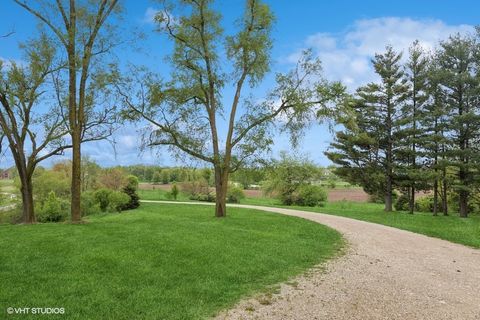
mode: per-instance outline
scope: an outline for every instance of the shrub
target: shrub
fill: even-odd
[[[180,186],[181,190],[189,196],[195,196],[201,194],[205,195],[210,193],[210,189],[207,181],[203,179],[200,179],[195,181],[183,182]]]
[[[419,197],[415,202],[415,208],[417,211],[424,212],[433,212],[433,204],[434,206],[433,200],[433,196],[431,195],[425,195],[427,196]]]
[[[336,188],[336,181],[332,179],[329,179],[327,182],[329,188],[333,189]]]
[[[192,195],[188,198],[191,200],[201,201],[208,202],[214,202],[216,201],[216,197],[215,194],[211,193],[207,193],[209,194],[200,194]]]
[[[138,208],[140,205],[140,199],[137,193],[136,189],[134,189],[130,186],[125,186],[122,192],[122,193],[128,196],[128,202],[124,205],[121,207],[121,211],[125,210],[129,210]]]
[[[99,205],[96,201],[95,197],[94,192],[90,191],[86,191],[81,194],[81,210],[82,216],[86,216],[99,213],[101,210]]]
[[[49,197],[50,192],[54,192],[56,196],[61,198],[65,198],[69,197],[70,193],[70,182],[68,177],[64,173],[50,170],[42,170],[38,170],[34,173],[33,180],[33,188],[35,191],[35,199],[42,203]]]
[[[207,181],[201,178],[201,179],[195,181],[183,182],[181,185],[181,190],[187,195],[190,200],[202,201],[211,202],[215,202],[215,194],[210,192],[210,189]]]
[[[99,205],[99,207],[102,212],[106,212],[109,206],[110,199],[109,201],[110,194],[114,191],[104,188],[102,188],[97,190],[94,193],[95,202]]]
[[[404,194],[402,194],[397,200],[394,205],[396,211],[406,211],[410,210],[409,205],[409,199],[408,195]]]
[[[245,195],[242,189],[236,186],[230,186],[227,191],[227,195],[226,200],[228,203],[240,203],[241,200],[245,198]]]
[[[173,184],[169,193],[169,194],[174,200],[178,200],[177,199],[179,193],[179,190],[176,184]]]
[[[68,202],[60,199],[56,196],[55,192],[51,191],[41,206],[38,208],[36,216],[38,222],[57,222],[64,221],[67,216],[68,208]]]
[[[124,210],[129,210],[138,208],[140,205],[139,197],[137,193],[138,186],[139,182],[137,177],[132,175],[131,175],[127,177],[127,184],[123,189],[123,193],[124,193],[129,197],[129,201],[124,205],[121,208],[122,212]]]
[[[320,205],[324,203],[327,199],[327,193],[322,187],[314,185],[302,185],[294,195],[293,204],[301,206],[311,206],[311,207]]]
[[[108,196],[108,211],[111,212],[121,212],[123,207],[124,207],[129,203],[130,199],[130,198],[127,194],[123,192],[113,191]]]
[[[136,176],[132,175],[128,175],[126,179],[126,186],[130,187],[135,190],[138,190],[139,183],[139,179]]]
[[[6,223],[13,224],[22,223],[22,208],[20,203],[13,208],[9,210],[0,211],[0,224]]]
[[[160,172],[157,171],[153,174],[151,182],[154,184],[159,184],[161,181],[161,177]]]

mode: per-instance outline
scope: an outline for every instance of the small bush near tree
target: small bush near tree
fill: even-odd
[[[167,195],[168,197],[173,199],[176,200],[177,200],[178,195],[179,193],[179,189],[176,184],[173,184],[170,191]]]
[[[61,199],[56,196],[55,192],[51,191],[46,198],[43,203],[37,208],[37,212],[36,216],[38,222],[57,222],[64,221],[68,215],[68,211],[69,203],[66,201]]]
[[[318,206],[323,206],[327,199],[327,193],[322,187],[314,185],[303,185],[298,188],[298,191],[294,193],[293,204],[301,206],[311,206],[309,207]]]
[[[230,203],[240,203],[241,200],[245,198],[245,195],[242,189],[236,186],[232,185],[228,188],[227,193],[227,202]]]
[[[121,208],[122,212],[124,210],[129,210],[138,208],[140,205],[140,199],[137,192],[139,183],[137,176],[129,175],[127,178],[127,184],[123,189],[123,193],[127,195],[129,197],[129,201],[124,205]]]
[[[415,210],[421,212],[433,212],[434,200],[432,195],[425,195],[427,196],[418,197],[416,201],[415,202]],[[408,209],[408,205],[407,203],[407,207]]]
[[[203,179],[196,180],[198,181],[193,181],[185,182],[181,184],[181,190],[188,196],[190,200],[204,201],[209,202],[215,202],[215,195],[211,192],[207,181]]]
[[[96,190],[94,194],[95,201],[99,206],[99,207],[102,212],[106,212],[109,206],[110,199],[109,201],[110,194],[114,191],[105,188],[101,188],[101,189]]]
[[[81,208],[82,216],[86,216],[99,213],[101,210],[99,204],[96,200],[95,197],[95,193],[92,191],[87,191],[82,193],[81,198]]]
[[[275,162],[267,175],[267,179],[263,185],[263,189],[266,194],[274,195],[285,205],[292,205],[305,202],[302,200],[298,200],[300,195],[299,193],[302,188],[311,185],[312,182],[318,179],[318,171],[315,165],[307,158],[289,156],[288,154],[282,152],[280,160]],[[308,189],[308,188],[303,191],[303,195],[308,197],[307,193],[316,191],[313,189]]]
[[[94,196],[96,204],[97,204],[102,212],[121,212],[123,207],[130,201],[130,197],[126,193],[103,188],[95,191]]]
[[[125,193],[123,192],[113,191],[109,194],[108,199],[108,207],[107,207],[109,212],[121,212],[124,207],[129,203],[130,199],[130,197]]]
[[[394,205],[396,211],[408,211],[409,209],[409,199],[408,195],[404,194],[403,194],[401,195],[400,195]]]

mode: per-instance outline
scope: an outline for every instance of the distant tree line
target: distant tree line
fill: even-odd
[[[372,62],[379,80],[358,88],[349,101],[353,115],[344,122],[341,130],[337,131],[335,139],[326,155],[338,166],[336,173],[348,181],[362,186],[367,193],[384,199],[385,211],[392,211],[396,189],[401,192],[402,201],[412,213],[415,209],[415,198],[418,191],[432,192],[432,211],[435,216],[440,212],[447,215],[450,210],[458,210],[460,217],[467,217],[473,210],[480,185],[480,155],[479,151],[480,127],[480,28],[475,35],[452,35],[445,41],[440,42],[434,52],[427,52],[418,41],[413,43],[406,58],[389,45],[384,53],[376,54]]]

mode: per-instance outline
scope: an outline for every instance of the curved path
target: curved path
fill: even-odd
[[[307,319],[450,319],[480,319],[480,250],[406,231],[385,226],[337,216],[288,209],[245,205],[230,205],[237,207],[256,209],[303,218],[329,226],[341,232],[349,244],[344,256],[329,262],[321,268],[317,268],[287,284],[283,284],[279,293],[267,298],[263,297],[251,298],[241,302],[232,309],[224,312],[216,318],[221,319],[290,319],[294,320]]]

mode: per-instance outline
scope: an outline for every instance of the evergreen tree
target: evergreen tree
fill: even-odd
[[[402,132],[404,104],[408,96],[408,87],[405,82],[404,75],[400,62],[402,54],[394,51],[392,47],[387,46],[385,54],[376,54],[373,62],[376,73],[380,76],[380,83],[371,83],[358,89],[353,108],[355,116],[355,124],[345,124],[345,130],[338,132],[335,141],[331,146],[335,150],[325,153],[333,162],[341,166],[336,173],[351,182],[361,184],[367,193],[378,195],[383,194],[385,201],[385,211],[390,212],[392,208],[393,189],[396,182],[395,174],[400,156],[400,143]]]
[[[460,217],[468,217],[468,203],[471,191],[478,182],[478,165],[480,161],[480,155],[478,151],[478,141],[480,137],[480,121],[479,108],[480,94],[479,90],[480,80],[478,69],[479,65],[478,44],[474,37],[455,35],[440,44],[438,55],[438,60],[441,70],[440,83],[446,95],[447,101],[448,123],[448,132],[453,147],[448,152],[450,164],[456,169],[457,181],[453,187],[458,194],[459,202],[459,211]]]
[[[404,142],[403,153],[405,165],[404,176],[404,185],[408,188],[409,210],[413,214],[415,201],[415,193],[419,188],[424,189],[426,181],[424,171],[419,162],[422,152],[419,148],[419,143],[422,138],[421,136],[423,129],[421,125],[422,119],[425,115],[425,107],[428,97],[427,89],[428,69],[429,60],[417,39],[409,49],[409,59],[405,67],[405,72],[408,89],[408,99],[404,106],[404,114],[403,116],[404,126],[403,133],[405,138],[400,140]]]
[[[447,191],[448,187],[447,180],[447,171],[446,150],[448,138],[445,134],[447,125],[446,104],[446,99],[445,94],[441,87],[439,75],[440,70],[437,61],[432,61],[429,66],[428,71],[427,91],[429,98],[425,105],[425,111],[421,120],[423,131],[419,138],[419,144],[423,151],[424,163],[427,170],[424,176],[425,179],[431,182],[430,186],[433,190],[433,214],[437,215],[439,208],[438,202],[440,189],[441,189],[442,211],[444,215],[448,215],[448,206]]]

